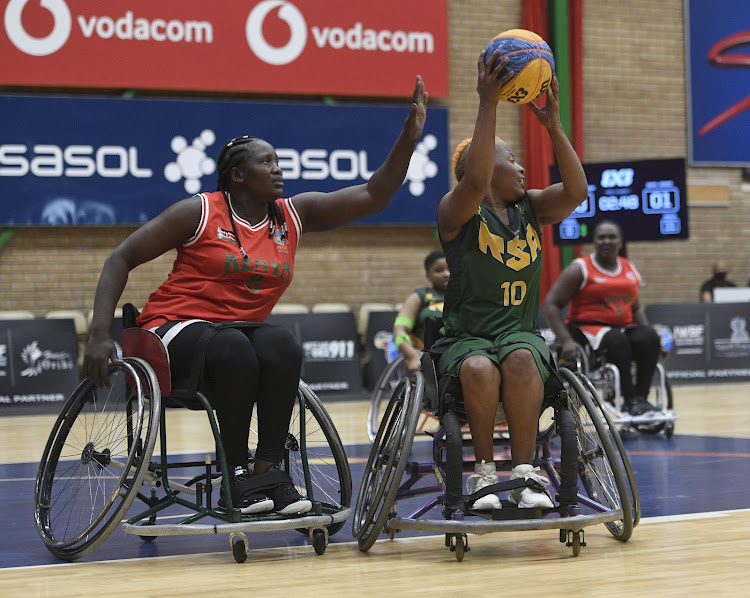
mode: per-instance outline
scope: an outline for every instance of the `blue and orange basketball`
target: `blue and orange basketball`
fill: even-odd
[[[498,61],[508,58],[510,64],[498,75],[501,77],[510,70],[516,74],[501,90],[501,99],[506,102],[517,104],[523,104],[528,103],[545,93],[551,82],[555,71],[555,63],[552,51],[549,46],[542,37],[531,31],[523,29],[512,29],[500,33],[486,45],[485,61],[489,60],[495,50],[500,50]]]

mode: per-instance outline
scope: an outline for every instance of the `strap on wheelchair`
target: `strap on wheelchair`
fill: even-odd
[[[464,495],[463,498],[466,509],[471,510],[475,502],[479,499],[490,494],[497,494],[501,492],[513,490],[519,488],[530,488],[542,491],[546,493],[546,488],[538,482],[532,479],[517,478],[517,479],[500,482],[487,486],[470,495]]]

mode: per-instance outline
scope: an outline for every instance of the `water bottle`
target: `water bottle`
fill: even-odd
[[[387,363],[391,363],[396,359],[399,354],[399,351],[393,340],[392,335],[387,342],[385,354],[386,354],[386,359]]]
[[[673,339],[671,334],[668,328],[662,325],[661,330],[661,344],[663,349],[668,352],[670,351],[673,345]]]

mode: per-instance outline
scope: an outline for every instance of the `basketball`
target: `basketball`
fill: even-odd
[[[509,103],[518,104],[528,103],[545,93],[551,82],[555,71],[555,64],[553,55],[549,46],[542,37],[531,31],[523,29],[513,29],[502,32],[493,39],[486,45],[485,62],[489,60],[495,50],[500,50],[498,62],[507,57],[509,61],[508,65],[500,72],[499,77],[512,70],[515,74],[512,79],[501,89],[501,100]]]

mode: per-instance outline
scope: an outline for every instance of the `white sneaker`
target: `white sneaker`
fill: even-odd
[[[546,491],[529,488],[516,488],[509,493],[508,500],[520,508],[553,508],[554,504]],[[517,479],[522,477],[527,480],[533,480],[547,487],[550,483],[547,478],[537,473],[540,469],[529,464],[522,464],[514,467],[511,474],[510,480]]]
[[[498,483],[498,477],[496,471],[496,466],[494,462],[486,463],[484,460],[479,463],[475,464],[475,473],[469,476],[466,483],[467,493],[470,495],[484,488],[493,484]],[[485,510],[500,509],[502,505],[498,496],[494,494],[489,494],[476,500],[473,504],[472,510]]]

